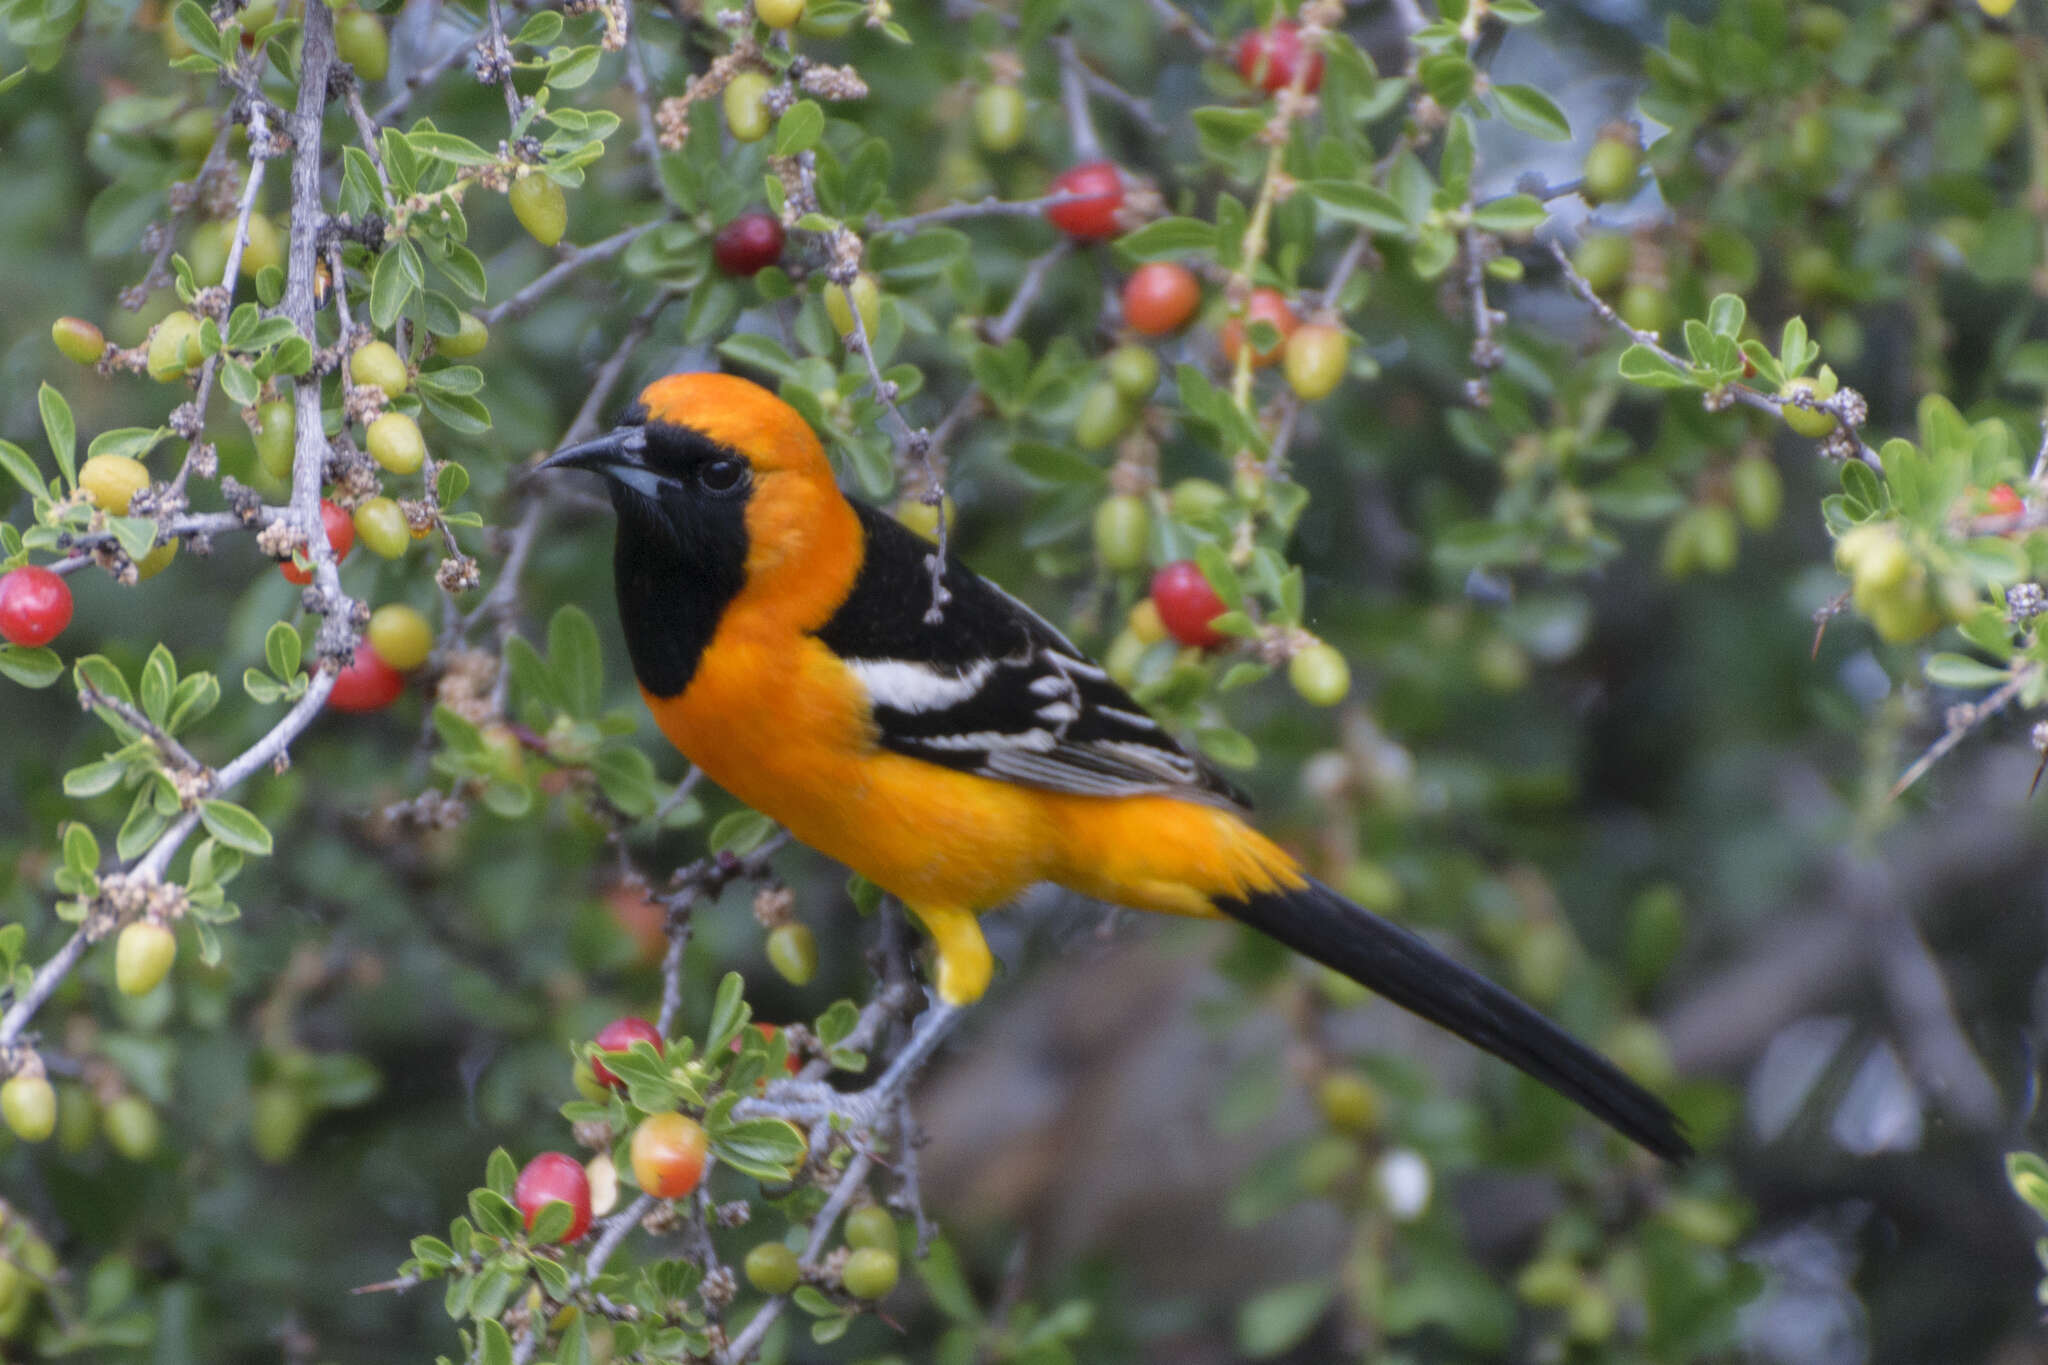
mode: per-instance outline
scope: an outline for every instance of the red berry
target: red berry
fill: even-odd
[[[1181,265],[1163,262],[1151,262],[1139,267],[1125,283],[1122,298],[1125,320],[1134,331],[1147,336],[1165,335],[1183,326],[1195,313],[1201,298],[1200,284],[1193,272]]]
[[[539,1213],[549,1202],[565,1202],[572,1208],[573,1216],[569,1229],[559,1240],[567,1243],[581,1237],[589,1228],[592,1213],[590,1188],[584,1166],[571,1157],[559,1152],[544,1152],[531,1160],[520,1172],[514,1185],[513,1202],[523,1215],[528,1229],[533,1227]]]
[[[42,566],[26,565],[0,576],[0,637],[12,644],[28,647],[41,647],[62,632],[73,615],[73,600],[69,587],[61,576]]]
[[[1229,318],[1218,331],[1219,344],[1227,361],[1234,365],[1245,342],[1247,329],[1253,322],[1264,321],[1275,327],[1281,336],[1270,348],[1252,351],[1251,363],[1256,368],[1264,368],[1281,358],[1286,340],[1294,331],[1300,321],[1280,292],[1270,288],[1260,288],[1252,291],[1242,315]]]
[[[1279,20],[1267,31],[1248,31],[1240,37],[1235,50],[1236,69],[1245,81],[1269,93],[1291,86],[1305,57],[1308,64],[1303,91],[1312,94],[1319,88],[1323,73],[1324,59],[1319,51],[1304,51],[1299,24],[1290,20]]]
[[[355,527],[350,515],[331,501],[323,499],[320,506],[320,514],[332,555],[337,564],[346,559],[353,547],[355,536]],[[302,586],[311,583],[311,571],[300,569],[291,559],[280,562],[280,570],[288,581]]]
[[[1999,483],[1989,491],[1988,500],[1991,512],[1996,515],[2009,516],[2016,516],[2024,511],[2024,500],[2009,483]]]
[[[658,1054],[664,1051],[663,1041],[658,1030],[652,1023],[637,1017],[621,1017],[604,1026],[597,1034],[594,1040],[600,1054],[592,1059],[592,1071],[598,1082],[614,1090],[623,1091],[626,1083],[604,1065],[601,1054],[605,1052],[623,1052],[629,1050],[633,1042],[641,1040],[649,1042]]]
[[[352,661],[337,674],[327,705],[334,709],[346,712],[365,712],[383,709],[397,699],[404,687],[404,676],[393,668],[365,641],[357,645]]]
[[[713,242],[714,260],[720,269],[729,275],[750,276],[779,260],[785,241],[784,229],[777,218],[765,212],[750,212],[736,217],[718,231]]]
[[[1053,194],[1083,194],[1089,196],[1046,208],[1045,217],[1055,226],[1077,240],[1101,240],[1118,233],[1117,214],[1125,198],[1122,173],[1115,163],[1103,161],[1082,164],[1068,169],[1053,181],[1049,192]]]
[[[1168,632],[1183,644],[1201,648],[1214,648],[1227,642],[1228,637],[1213,629],[1209,623],[1226,610],[1226,605],[1193,560],[1179,560],[1162,567],[1152,579],[1151,598]]]

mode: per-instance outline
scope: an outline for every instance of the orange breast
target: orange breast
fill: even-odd
[[[1000,903],[1052,873],[1057,831],[1026,790],[882,751],[874,743],[862,688],[831,652],[811,637],[750,640],[743,631],[722,629],[690,686],[679,698],[645,698],[668,739],[717,783],[742,801],[787,826],[797,839],[848,866],[912,904],[980,909]]]

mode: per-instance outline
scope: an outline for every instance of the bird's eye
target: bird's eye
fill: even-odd
[[[697,482],[705,491],[715,494],[728,494],[740,489],[746,480],[747,468],[743,461],[728,459],[716,459],[701,464],[696,471]]]

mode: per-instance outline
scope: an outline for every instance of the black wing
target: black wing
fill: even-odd
[[[1163,793],[1217,805],[1246,807],[1246,797],[1209,765],[1185,750],[1098,665],[1028,607],[950,558],[943,577],[952,598],[936,624],[924,620],[931,599],[929,543],[881,511],[855,502],[866,540],[864,564],[850,596],[816,635],[864,681],[881,747],[950,768],[1057,792],[1106,796]]]

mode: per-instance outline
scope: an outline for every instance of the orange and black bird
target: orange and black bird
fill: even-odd
[[[818,437],[796,410],[753,382],[717,373],[686,373],[654,381],[608,434],[560,451],[543,466],[585,469],[604,477],[617,517],[614,584],[623,633],[644,699],[667,738],[719,786],[902,900],[935,941],[940,1008],[973,1002],[986,990],[993,962],[976,917],[1042,881],[1135,909],[1241,921],[1519,1067],[1662,1157],[1681,1160],[1691,1151],[1672,1112],[1618,1069],[1518,999],[1410,933],[1341,898],[1250,825],[1243,796],[1171,736],[1095,662],[1022,603],[954,560],[942,568],[950,600],[931,620],[930,544],[886,514],[843,496]]]

